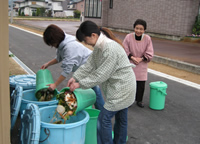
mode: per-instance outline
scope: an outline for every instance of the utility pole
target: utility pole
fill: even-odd
[[[10,22],[12,25],[13,21],[13,0],[11,0],[11,15]]]

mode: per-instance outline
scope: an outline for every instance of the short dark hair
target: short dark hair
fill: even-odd
[[[60,43],[64,40],[65,36],[64,31],[60,28],[57,26],[53,24],[52,24],[48,26],[45,30],[43,34],[43,39],[46,44],[50,46],[53,46],[51,45],[55,44],[57,45],[56,49],[58,47]]]
[[[76,36],[79,41],[83,41],[83,38],[86,36],[90,36],[93,34],[91,33],[95,33],[99,35],[100,35],[100,30],[96,23],[95,23],[91,21],[86,21],[82,23],[76,33]]]
[[[147,27],[147,25],[146,21],[145,21],[141,19],[137,19],[133,25],[133,29],[134,27],[135,29],[136,25],[142,25],[144,28],[145,31]]]

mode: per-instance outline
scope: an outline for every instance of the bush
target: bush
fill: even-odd
[[[36,16],[36,12],[32,12],[32,16]]]
[[[196,35],[200,35],[200,15],[196,17],[195,23],[192,30],[192,33]]]
[[[40,8],[37,8],[36,12],[36,16],[39,16],[40,14]]]
[[[80,16],[81,12],[77,10],[75,10],[74,13],[74,18],[80,18]]]
[[[19,9],[18,14],[18,16],[21,16],[21,9]]]
[[[48,10],[46,15],[48,16],[46,17],[52,17],[52,10]]]
[[[23,11],[21,15],[24,16],[25,16],[24,12]]]

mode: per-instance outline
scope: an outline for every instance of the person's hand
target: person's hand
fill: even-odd
[[[138,65],[139,63],[143,61],[143,59],[138,57],[133,57],[132,55],[131,60],[132,60],[134,64]]]
[[[70,87],[70,91],[74,91],[75,89],[80,87],[80,84],[76,82],[74,83],[73,83],[68,87]]]
[[[48,67],[48,63],[46,63],[42,65],[41,68],[42,69],[46,69]]]
[[[51,91],[55,90],[57,86],[55,86],[57,85],[53,83],[51,84],[46,85],[50,87],[48,89]]]
[[[70,88],[70,91],[74,91],[75,89],[80,87],[80,84],[76,82],[74,78],[72,78],[68,81],[67,86],[68,87]]]

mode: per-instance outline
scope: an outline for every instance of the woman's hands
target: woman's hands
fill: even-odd
[[[41,69],[46,69],[49,65],[48,61],[47,63],[43,64],[41,67]]]
[[[74,78],[72,78],[68,81],[67,86],[68,87],[70,88],[70,91],[74,91],[75,89],[80,87],[80,84],[76,82]]]
[[[57,86],[55,85],[57,84],[54,83],[46,85],[50,87],[48,89],[51,91],[55,90]]]
[[[138,65],[139,63],[143,61],[143,58],[135,57],[131,56],[131,60],[132,60],[134,64]]]

